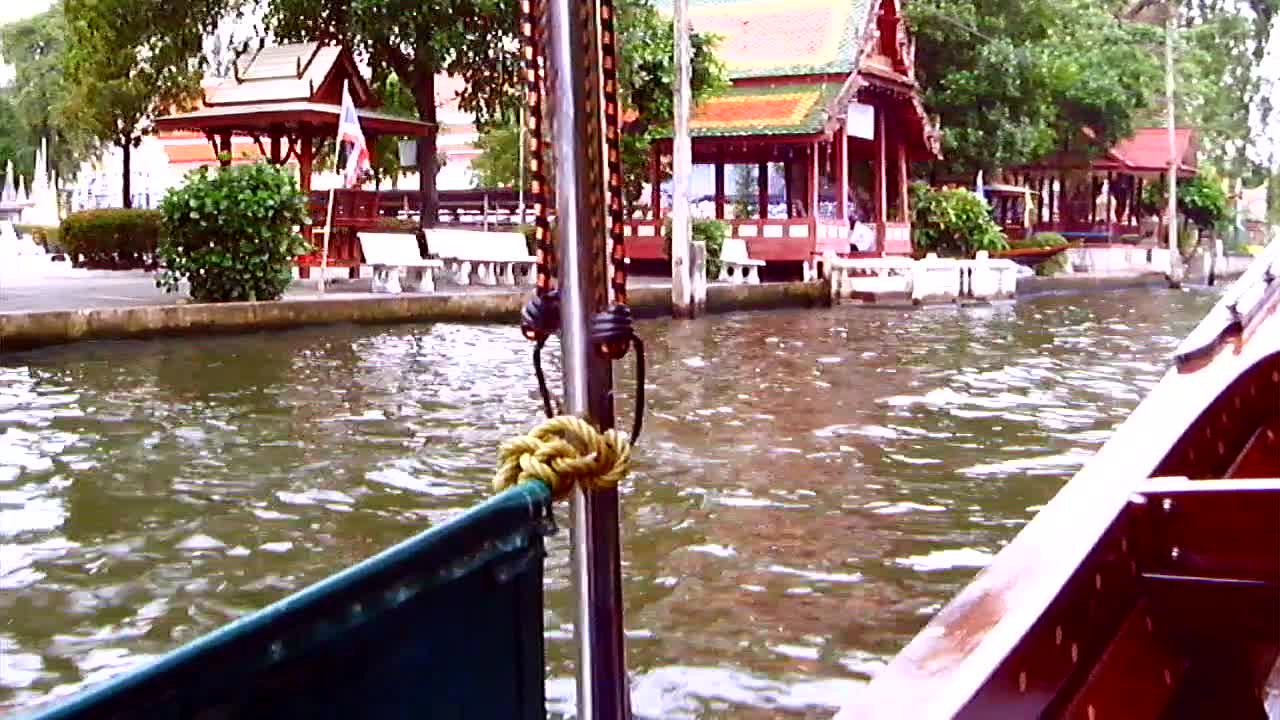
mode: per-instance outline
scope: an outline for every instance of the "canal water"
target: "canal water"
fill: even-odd
[[[623,496],[626,623],[634,705],[641,718],[824,717],[862,686],[1042,506],[1160,377],[1172,349],[1217,299],[1210,291],[1139,290],[1080,296],[1046,296],[1005,306],[897,311],[842,308],[719,316],[681,324],[641,323],[650,352],[649,412],[634,474]],[[244,336],[85,344],[0,359],[0,707],[20,707],[110,676],[358,561],[486,497],[495,446],[533,423],[540,409],[528,362],[530,348],[515,328],[440,325],[334,328]],[[548,692],[553,713],[571,712],[573,655],[567,533],[552,538],[547,580]]]

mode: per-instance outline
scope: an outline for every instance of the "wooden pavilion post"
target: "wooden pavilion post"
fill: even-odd
[[[725,163],[721,160],[716,160],[715,165],[715,217],[722,220],[725,216]]]
[[[883,109],[878,107],[875,112],[876,160],[875,186],[876,206],[877,242],[882,252],[886,238],[887,210],[887,173],[886,142],[886,124]]]
[[[848,161],[848,140],[846,128],[844,123],[840,123],[836,130],[833,140],[834,159],[836,174],[836,189],[837,195],[836,210],[838,219],[847,223],[849,218],[848,195],[849,184]]]
[[[899,190],[899,221],[907,224],[910,220],[909,189],[909,178],[906,139],[901,137],[896,143],[897,151],[897,170]]]
[[[820,141],[815,141],[810,144],[806,191],[806,214],[811,229],[810,236],[816,238],[816,226],[818,215],[818,203],[820,179]]]
[[[1108,240],[1112,239],[1114,222],[1113,217],[1113,207],[1112,188],[1114,176],[1112,172],[1108,171],[1106,177],[1104,189],[1105,195],[1105,221]]]
[[[783,162],[784,170],[784,201],[786,213],[786,217],[790,219],[794,217],[793,209],[795,189],[795,175],[796,165],[793,159],[788,158]]]
[[[299,184],[303,194],[309,196],[311,186],[314,152],[311,129],[310,124],[303,124],[300,130],[299,151]]]
[[[768,162],[760,162],[758,165],[758,214],[761,221],[761,226],[763,226],[763,221],[768,218],[769,194]]]
[[[281,151],[281,141],[282,131],[279,126],[272,126],[270,129],[270,162],[275,165],[281,165],[283,162]]]
[[[658,143],[654,143],[650,149],[650,173],[651,195],[651,218],[657,224],[662,220],[660,183],[661,177],[661,151]]]

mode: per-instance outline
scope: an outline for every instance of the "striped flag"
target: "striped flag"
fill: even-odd
[[[358,116],[347,87],[344,82],[341,112],[338,129],[337,140],[340,158],[344,149],[346,160],[343,168],[344,188],[358,187],[371,172],[370,152],[359,124]]]

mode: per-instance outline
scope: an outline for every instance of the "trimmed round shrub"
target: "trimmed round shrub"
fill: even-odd
[[[163,268],[156,285],[176,293],[180,279],[188,279],[192,298],[201,302],[273,300],[280,298],[292,280],[291,266],[295,258],[311,249],[298,230],[309,223],[306,200],[289,170],[265,162],[217,169],[200,168],[189,175],[186,184],[166,195],[161,208],[163,219],[159,255]]]
[[[915,253],[922,257],[929,252],[935,252],[940,257],[969,258],[983,250],[993,253],[1008,249],[1008,242],[1000,228],[991,217],[991,210],[983,199],[968,189],[934,189],[922,183],[914,183],[911,187],[912,227]]]
[[[60,243],[79,265],[103,269],[129,269],[154,266],[160,229],[161,216],[159,210],[108,208],[81,211],[71,214],[62,221]]]

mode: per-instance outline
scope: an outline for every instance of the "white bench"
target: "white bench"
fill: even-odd
[[[720,260],[721,265],[718,279],[733,284],[759,284],[758,269],[766,265],[766,261],[749,258],[745,241],[740,238],[725,238],[721,249]]]
[[[425,230],[429,253],[443,261],[458,285],[470,285],[473,268],[478,283],[488,285],[506,284],[513,285],[517,284],[516,269],[521,271],[520,281],[532,286],[536,280],[536,258],[528,253],[525,236],[516,232],[491,232],[442,228]]]
[[[389,233],[361,232],[357,235],[366,264],[373,267],[373,292],[395,294],[402,292],[400,273],[405,272],[410,290],[418,292],[435,292],[433,270],[443,268],[444,262],[434,259],[425,259],[421,256],[416,235],[409,233]]]

